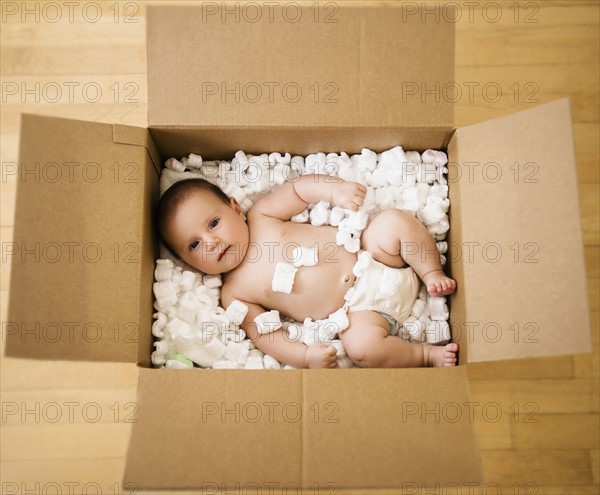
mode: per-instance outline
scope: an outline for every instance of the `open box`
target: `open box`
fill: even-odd
[[[413,8],[296,8],[295,4],[266,4],[252,10],[210,2],[202,6],[148,7],[149,129],[26,115],[22,118],[20,156],[6,349],[7,355],[45,359],[88,360],[135,363],[139,366],[138,415],[130,441],[125,478],[143,489],[234,488],[276,489],[291,485],[327,490],[336,487],[390,487],[426,483],[483,483],[481,463],[473,426],[467,371],[468,363],[589,352],[591,348],[569,103],[565,99],[473,126],[453,128],[453,104],[444,92],[454,79],[454,17],[446,6],[433,21]],[[460,366],[450,369],[241,371],[229,370],[159,370],[150,368],[153,270],[157,251],[151,216],[158,197],[158,176],[163,159],[195,152],[207,159],[231,158],[238,148],[250,153],[281,151],[304,155],[318,151],[359,152],[364,146],[380,152],[399,144],[407,150],[445,149],[450,159],[450,198],[449,269],[459,288],[450,299],[452,338],[460,344]]]

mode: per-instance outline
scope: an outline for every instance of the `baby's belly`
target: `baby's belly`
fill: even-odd
[[[314,319],[322,319],[342,307],[345,301],[344,296],[349,288],[353,286],[354,280],[352,273],[353,263],[350,263],[346,270],[340,265],[309,271],[309,267],[300,267],[296,275],[292,293],[288,295],[268,290],[263,306],[269,306],[298,321],[302,321],[307,317]]]
[[[336,229],[329,227],[313,227],[309,225],[293,225],[286,233],[284,242],[279,243],[280,249],[275,249],[273,263],[263,267],[263,290],[259,292],[259,304],[270,309],[276,309],[281,313],[301,322],[307,317],[321,320],[343,306],[345,293],[353,285],[355,277],[352,272],[357,256],[336,245],[335,238]],[[295,276],[291,295],[272,291],[271,285],[276,262],[289,262],[291,246],[318,247],[318,264],[314,266],[299,266]]]

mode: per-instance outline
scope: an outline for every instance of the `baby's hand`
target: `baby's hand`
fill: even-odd
[[[336,368],[337,362],[336,349],[332,346],[320,343],[319,343],[308,346],[305,356],[305,367],[310,368]]]
[[[345,181],[334,184],[332,195],[332,199],[334,204],[339,207],[357,211],[364,202],[367,191],[366,187],[358,183],[354,182]]]

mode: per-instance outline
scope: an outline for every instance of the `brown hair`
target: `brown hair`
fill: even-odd
[[[198,178],[189,178],[177,182],[167,189],[160,198],[155,211],[155,224],[159,237],[165,245],[174,255],[179,256],[167,239],[165,234],[167,225],[180,204],[194,193],[200,191],[206,191],[211,193],[226,204],[230,205],[228,196],[218,187],[204,179]]]

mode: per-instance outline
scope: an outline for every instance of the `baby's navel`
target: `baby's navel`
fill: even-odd
[[[348,274],[347,273],[344,277],[344,282],[346,283],[350,281],[350,275]]]

